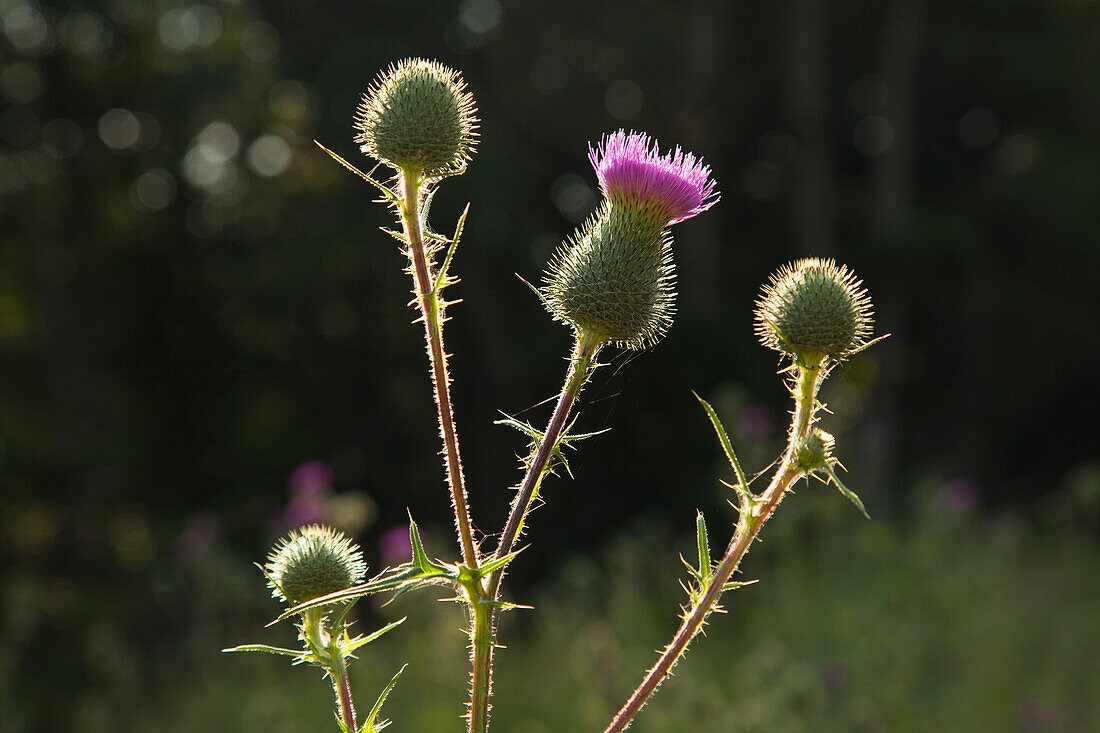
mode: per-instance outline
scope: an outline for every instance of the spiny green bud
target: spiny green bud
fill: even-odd
[[[346,589],[359,582],[365,576],[366,566],[360,548],[341,532],[318,525],[311,525],[293,531],[278,543],[269,555],[266,570],[274,596],[294,605],[307,602],[316,598]]]
[[[544,280],[543,299],[555,319],[568,323],[578,332],[631,349],[641,349],[659,340],[671,325],[675,298],[671,238],[663,220],[651,216],[642,208],[605,199],[600,208],[553,256]]]
[[[477,123],[475,103],[459,73],[436,62],[419,59],[405,59],[377,77],[363,97],[355,117],[356,139],[364,153],[398,170],[414,168],[430,179],[463,172],[476,145]]]
[[[872,322],[871,302],[859,279],[844,266],[837,266],[833,260],[809,258],[786,265],[771,277],[770,285],[765,286],[756,308],[756,333],[765,346],[811,362],[824,358],[841,359],[864,345]]]
[[[836,440],[832,435],[815,427],[803,440],[797,449],[796,456],[797,467],[804,472],[808,472],[825,468],[833,463],[832,450]]]

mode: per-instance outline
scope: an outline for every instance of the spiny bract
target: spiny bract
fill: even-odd
[[[360,548],[341,532],[319,525],[309,525],[293,531],[278,543],[269,555],[266,570],[274,596],[295,605],[346,589],[359,582],[365,576],[366,566]]]
[[[392,66],[375,80],[361,101],[355,118],[356,138],[363,152],[396,169],[414,169],[429,178],[455,174],[463,171],[475,148],[477,123],[475,103],[459,73],[434,61],[407,59]]]
[[[839,360],[861,347],[869,334],[872,321],[871,302],[859,279],[844,266],[837,266],[833,260],[809,258],[791,263],[772,275],[770,284],[765,286],[756,308],[756,333],[765,346],[794,356],[812,360],[827,357]]]
[[[671,325],[675,300],[671,234],[658,223],[625,205],[617,205],[606,199],[595,214],[554,255],[545,277],[542,293],[545,303],[555,318],[573,326],[576,331],[628,348],[641,349],[659,340]]]

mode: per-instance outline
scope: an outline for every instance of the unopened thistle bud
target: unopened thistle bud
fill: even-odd
[[[658,341],[671,325],[675,298],[670,226],[705,211],[718,200],[709,168],[693,156],[678,149],[661,157],[655,142],[645,135],[620,131],[605,137],[599,147],[590,148],[590,157],[605,198],[593,216],[558,249],[550,263],[542,294],[554,318],[570,324],[577,332],[637,350]]]
[[[796,465],[803,473],[826,468],[834,462],[832,452],[835,440],[832,435],[816,427],[805,437],[797,449],[796,458]]]
[[[360,548],[342,533],[327,527],[311,525],[294,531],[279,542],[269,555],[266,570],[274,596],[294,606],[348,588],[359,582],[365,576],[366,566]]]
[[[810,258],[797,261],[784,267],[772,276],[770,284],[765,286],[756,308],[756,333],[765,346],[809,362],[815,362],[825,358],[842,359],[865,344],[872,321],[871,302],[859,279],[844,266],[837,266],[833,260]]]
[[[419,59],[407,59],[392,66],[374,81],[360,103],[355,119],[356,139],[364,153],[398,170],[415,170],[429,178],[456,174],[464,170],[475,148],[478,123],[474,101],[459,73],[436,62]]]

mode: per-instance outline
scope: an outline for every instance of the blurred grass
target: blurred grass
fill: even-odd
[[[762,582],[726,596],[728,613],[716,617],[632,729],[646,733],[849,730],[870,731],[1079,731],[1100,729],[1100,673],[1096,664],[1100,633],[1094,614],[1100,603],[1095,542],[1067,527],[1035,528],[1010,515],[996,518],[945,509],[939,497],[928,493],[911,526],[901,527],[887,519],[863,520],[838,496],[816,484],[789,499],[746,560],[745,576]],[[611,541],[600,558],[575,558],[553,579],[522,598],[537,609],[513,613],[502,632],[507,648],[498,655],[494,728],[509,733],[543,733],[602,729],[675,628],[675,607],[682,599],[676,553],[692,551],[690,536],[673,540],[661,529],[640,526]],[[193,672],[167,679],[148,696],[133,700],[135,717],[84,701],[74,731],[280,731],[325,730],[330,721],[329,688],[314,669],[292,669],[276,657],[217,655],[215,646],[254,640],[290,643],[291,630],[286,626],[235,638],[207,638],[184,667]],[[460,608],[413,597],[384,608],[378,616],[411,616],[405,627],[367,649],[351,669],[359,706],[364,709],[404,660],[412,662],[385,709],[397,731],[457,731],[465,695],[466,668]]]

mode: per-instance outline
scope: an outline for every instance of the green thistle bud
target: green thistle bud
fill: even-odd
[[[644,208],[605,200],[600,208],[553,256],[544,280],[543,299],[555,319],[568,323],[578,332],[631,349],[641,349],[659,340],[671,325],[675,299],[671,236],[662,218],[651,216]]]
[[[841,359],[864,345],[869,334],[872,314],[870,300],[859,279],[844,266],[837,266],[834,261],[809,258],[789,264],[774,274],[757,303],[756,316],[756,333],[765,346],[813,363],[824,358]]]
[[[355,117],[356,139],[364,153],[398,170],[414,169],[431,179],[463,172],[475,147],[478,123],[474,101],[459,73],[436,62],[419,59],[407,59],[392,66],[375,80],[362,100]]]
[[[293,531],[278,543],[269,555],[266,570],[274,596],[294,605],[307,602],[316,598],[346,589],[359,582],[365,576],[366,566],[360,548],[342,533],[327,527],[311,525]]]
[[[835,461],[832,456],[832,450],[836,440],[832,435],[815,427],[803,440],[797,449],[796,458],[797,467],[804,472],[809,472],[827,467]]]

